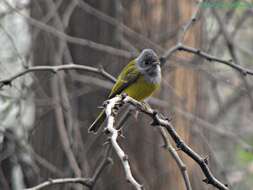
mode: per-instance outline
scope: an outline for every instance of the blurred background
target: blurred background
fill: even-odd
[[[246,68],[253,69],[253,2],[244,0],[205,1],[199,6],[196,1],[182,0],[178,1],[168,0],[109,0],[105,1],[97,0],[1,0],[0,5],[0,76],[0,81],[14,75],[14,74],[31,66],[53,66],[74,63],[98,68],[102,67],[114,77],[142,48],[152,48],[160,55],[178,43],[178,37],[184,26],[190,21],[195,10],[200,7],[196,20],[186,32],[182,43],[188,46],[200,49],[218,58],[232,61]],[[80,177],[91,177],[104,154],[106,136],[102,134],[95,135],[87,133],[87,129],[100,111],[99,107],[106,98],[113,84],[99,75],[74,70],[55,73],[49,72],[38,72],[25,75],[2,87],[0,93],[0,190],[18,190],[34,186],[51,178]],[[172,118],[172,123],[184,141],[203,157],[208,157],[211,170],[217,178],[235,190],[253,190],[253,76],[244,76],[228,66],[206,60],[198,56],[186,52],[176,51],[169,58],[162,70],[163,78],[161,89],[148,101],[151,107]],[[178,167],[169,152],[162,148],[163,142],[156,128],[150,126],[151,119],[140,113],[137,118],[132,115],[124,124],[124,138],[119,138],[120,145],[128,155],[133,174],[148,190],[182,190],[186,188]],[[117,156],[112,152],[113,163],[103,171],[93,189],[113,190],[135,189],[126,182],[124,172]],[[197,190],[216,189],[202,182],[204,176],[198,165],[178,150],[179,155],[187,166],[193,190]],[[48,190],[89,189],[77,184],[66,184],[47,187]]]

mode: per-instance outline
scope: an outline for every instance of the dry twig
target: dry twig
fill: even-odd
[[[58,184],[67,184],[72,183],[81,184],[91,189],[93,188],[96,183],[97,180],[106,167],[110,164],[112,164],[112,160],[110,157],[110,151],[111,147],[109,146],[107,146],[107,148],[104,155],[103,154],[103,159],[99,165],[96,168],[92,177],[90,178],[84,178],[80,177],[76,178],[66,178],[50,179],[36,186],[29,188],[23,190],[39,190],[44,188],[47,187]]]
[[[238,71],[245,76],[248,75],[253,75],[253,70],[248,69],[241,66],[233,63],[232,60],[226,60],[218,58],[203,51],[202,50],[187,46],[180,43],[179,43],[175,46],[174,46],[167,51],[164,55],[163,57],[166,59],[168,59],[171,55],[177,51],[183,51],[197,55],[204,58],[209,61],[212,62],[212,61],[216,62],[229,66],[234,69]]]
[[[49,33],[58,38],[62,40],[66,40],[67,42],[84,46],[100,51],[108,53],[113,55],[127,58],[131,58],[133,56],[132,53],[118,48],[112,47],[108,45],[98,43],[87,39],[74,37],[67,34],[54,28],[35,19],[34,19],[31,17],[21,13],[19,10],[12,6],[5,0],[4,1],[4,2],[10,9],[18,14],[27,20],[28,23],[44,31]]]
[[[184,164],[182,160],[179,156],[177,152],[173,147],[170,142],[166,129],[159,127],[159,131],[163,139],[165,144],[164,147],[165,148],[169,151],[178,166],[183,177],[186,189],[187,190],[192,190],[192,189],[186,165]]]
[[[90,181],[90,179],[88,178],[61,178],[57,179],[51,179],[31,188],[24,189],[27,190],[39,190],[44,188],[50,186],[58,184],[67,184],[72,183],[81,184],[85,186],[89,187],[91,186]]]
[[[10,77],[6,79],[0,80],[0,90],[3,86],[7,85],[11,85],[12,81],[26,74],[34,72],[47,71],[49,71],[55,74],[56,73],[59,71],[66,70],[80,70],[89,72],[101,75],[102,76],[108,80],[114,82],[116,81],[116,79],[102,68],[96,68],[82,65],[72,64],[66,64],[68,65],[50,66],[36,66],[27,68]]]

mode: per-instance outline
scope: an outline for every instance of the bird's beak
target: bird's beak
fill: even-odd
[[[160,65],[160,62],[158,61],[151,63],[154,65]]]

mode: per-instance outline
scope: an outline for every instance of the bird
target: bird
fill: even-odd
[[[138,56],[127,64],[123,69],[117,78],[116,82],[112,88],[110,93],[107,99],[110,99],[122,93],[124,93],[138,101],[142,101],[151,96],[160,86],[162,76],[161,73],[160,61],[158,56],[153,49],[144,49]],[[106,118],[105,110],[103,109],[95,120],[88,129],[88,132],[96,133]]]

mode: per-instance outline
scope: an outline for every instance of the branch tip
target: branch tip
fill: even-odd
[[[104,101],[102,105],[104,109],[109,103],[109,101],[107,100],[105,101]]]
[[[182,166],[181,164],[181,169],[182,171],[186,171],[187,169],[186,165],[184,163]]]
[[[88,177],[86,181],[80,181],[81,184],[87,186],[92,189],[93,185],[94,187],[95,181],[93,179],[89,178]]]
[[[108,164],[113,164],[113,159],[111,157],[107,157],[106,162],[108,162]]]
[[[161,66],[163,66],[166,62],[166,58],[163,56],[162,55],[159,59]]]
[[[123,133],[122,128],[121,127],[119,130],[118,128],[118,133],[120,137],[124,139],[125,138],[126,138]]]
[[[109,138],[101,145],[103,146],[108,145],[110,143],[110,139]]]
[[[165,117],[164,119],[168,121],[169,122],[170,122],[174,119],[171,117]]]
[[[103,104],[102,106],[97,106],[98,109],[104,109],[104,108]]]
[[[0,82],[4,85],[2,86],[7,85],[11,86],[12,84],[11,80],[7,80]]]
[[[107,128],[105,128],[103,132],[104,132],[105,135],[107,135],[111,134],[111,131]],[[107,141],[107,144],[110,140],[110,136],[106,142],[105,140],[105,144]]]
[[[182,45],[179,44],[177,48],[178,51],[182,51],[183,49]]]
[[[247,76],[248,74],[249,73],[245,70],[241,70],[241,74],[244,76]]]
[[[155,109],[152,114],[153,121],[149,124],[152,126],[159,126],[160,124],[160,123],[157,116],[158,116],[158,113]]]
[[[201,180],[207,184],[211,183],[210,182],[206,177],[205,179]]]
[[[128,161],[128,156],[125,154],[123,157],[123,161]]]
[[[98,69],[100,72],[104,72],[104,68],[103,65],[100,64],[98,67]]]
[[[159,147],[166,149],[168,147],[167,144],[164,144]]]
[[[204,163],[208,165],[209,164],[208,157],[207,155],[203,160]]]
[[[181,139],[176,141],[177,150],[182,150],[182,148],[184,145],[184,144]]]
[[[199,50],[198,48],[196,51],[196,54],[200,54],[201,52],[200,48]]]

